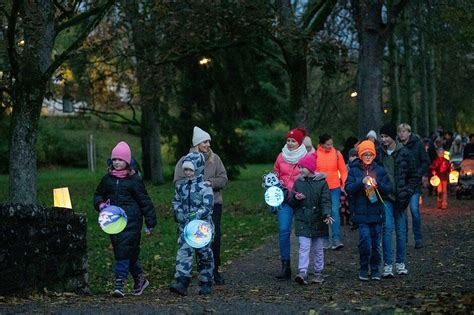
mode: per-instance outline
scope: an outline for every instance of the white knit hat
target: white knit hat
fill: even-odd
[[[367,138],[371,137],[375,139],[377,139],[377,135],[375,131],[374,130],[370,130],[366,136]]]
[[[190,161],[184,161],[182,164],[182,168],[183,170],[187,168],[192,170],[195,171],[195,167],[193,163]]]
[[[192,142],[193,146],[197,146],[198,144],[207,140],[211,140],[211,136],[206,132],[200,128],[196,126],[195,126],[193,130],[193,135]]]

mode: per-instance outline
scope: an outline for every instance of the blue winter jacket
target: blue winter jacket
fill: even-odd
[[[352,202],[351,209],[353,212],[352,222],[357,223],[383,223],[385,219],[385,212],[383,203],[381,201],[379,196],[377,194],[377,202],[373,203],[366,197],[365,186],[362,181],[365,176],[370,176],[376,179],[378,192],[385,201],[386,196],[392,192],[392,186],[384,168],[373,162],[367,169],[360,160],[358,159],[352,162],[345,185],[345,190],[350,196]]]

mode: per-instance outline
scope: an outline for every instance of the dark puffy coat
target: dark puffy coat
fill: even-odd
[[[384,167],[388,175],[392,185],[393,194],[389,194],[388,199],[395,203],[395,210],[405,210],[409,203],[411,197],[416,191],[419,182],[420,176],[416,167],[415,161],[409,150],[398,142],[397,145],[392,155],[393,156],[388,155],[386,148],[383,146],[379,147],[376,159],[377,164]],[[394,169],[392,171],[389,166],[390,164],[389,160],[393,158]]]
[[[297,200],[294,196],[294,192],[290,195],[289,204],[294,209],[295,223],[295,232],[296,236],[301,236],[310,238],[328,236],[328,227],[324,220],[327,216],[331,214],[331,198],[329,189],[325,179],[325,175],[321,173],[317,173],[316,175],[310,178],[299,177],[295,182],[293,187],[293,191],[302,193],[307,197],[301,200]]]
[[[384,168],[374,163],[365,168],[362,162],[357,158],[351,165],[345,187],[346,192],[351,196],[352,203],[351,207],[352,213],[352,221],[355,223],[383,223],[385,219],[385,213],[384,206],[378,195],[377,196],[378,201],[374,203],[370,202],[365,193],[365,186],[362,181],[364,177],[369,176],[375,178],[378,187],[377,188],[383,199],[392,192],[392,186]]]
[[[423,144],[418,136],[411,134],[407,142],[404,146],[409,150],[415,161],[415,165],[420,176],[419,180],[417,184],[416,191],[417,192],[421,193],[421,188],[422,184],[421,179],[422,176],[428,176],[430,165],[430,159],[428,154],[425,149]]]
[[[102,179],[98,186],[94,195],[94,208],[99,211],[99,204],[110,199],[110,204],[120,207],[126,212],[128,219],[126,228],[121,232],[110,236],[114,251],[115,260],[123,260],[127,259],[134,260],[138,259],[140,248],[141,231],[143,224],[143,218],[145,218],[145,223],[148,228],[152,228],[157,224],[155,208],[149,197],[143,182],[139,175],[135,174],[125,178],[120,178],[107,174]]]

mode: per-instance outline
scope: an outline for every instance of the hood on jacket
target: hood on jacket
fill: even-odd
[[[187,154],[183,160],[183,164],[187,163],[185,162],[189,162],[194,165],[195,177],[202,176],[204,175],[205,161],[204,155],[201,153],[195,152],[191,152]]]

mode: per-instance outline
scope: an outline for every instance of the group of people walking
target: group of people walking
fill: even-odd
[[[388,123],[380,129],[380,143],[376,144],[378,135],[372,131],[368,139],[356,144],[354,157],[346,164],[343,155],[335,149],[332,137],[327,134],[320,135],[318,147],[313,149],[311,140],[302,128],[291,129],[286,136],[286,142],[274,165],[274,170],[288,193],[277,212],[281,269],[276,278],[281,280],[292,279],[290,238],[293,220],[299,245],[298,273],[294,279],[300,284],[323,283],[324,248],[339,250],[344,247],[341,237],[340,199],[341,193],[348,196],[353,222],[358,228],[360,261],[359,279],[363,280],[393,277],[392,233],[395,229],[396,241],[395,272],[402,276],[408,273],[405,263],[405,255],[407,239],[407,206],[412,211],[415,248],[423,247],[419,206],[422,178],[428,175],[427,157],[422,144],[417,137],[411,134],[410,126],[404,123],[397,128]],[[224,278],[219,271],[220,262],[222,201],[221,190],[226,186],[228,179],[222,159],[210,149],[211,134],[194,126],[191,151],[176,163],[174,174],[175,193],[172,202],[176,221],[178,225],[177,234],[178,246],[176,258],[174,281],[170,286],[170,292],[186,296],[192,273],[193,255],[196,254],[199,285],[199,294],[210,294],[213,284],[221,285],[225,283]],[[99,212],[108,205],[120,206],[127,215],[128,223],[121,233],[110,235],[115,258],[114,269],[115,281],[112,296],[123,298],[125,282],[130,272],[134,281],[132,295],[141,295],[149,283],[139,262],[140,240],[144,220],[146,233],[151,234],[156,224],[156,212],[142,180],[135,169],[130,148],[126,142],[119,142],[112,152],[108,171],[99,184],[94,195],[94,206]],[[214,228],[213,241],[201,248],[193,248],[185,241],[183,233],[185,225],[195,219],[204,220]],[[308,279],[311,258],[313,260],[314,278]],[[380,269],[383,257],[383,267],[380,273]]]
[[[174,281],[170,286],[170,291],[180,295],[187,295],[187,289],[191,279],[194,253],[196,254],[199,276],[199,294],[206,295],[211,293],[212,284],[221,285],[225,283],[223,275],[219,272],[221,240],[222,190],[228,182],[226,170],[219,156],[211,150],[210,144],[211,138],[210,134],[198,127],[194,127],[190,152],[179,160],[176,165],[174,175],[175,192],[172,202],[175,218],[178,225],[177,233],[178,245],[176,259]],[[124,287],[126,279],[130,273],[134,281],[132,295],[141,295],[149,285],[139,261],[141,231],[145,220],[145,232],[150,235],[157,223],[155,209],[142,180],[137,171],[132,167],[133,161],[129,145],[125,142],[119,142],[111,152],[111,162],[108,171],[99,184],[94,195],[94,207],[99,211],[103,210],[107,205],[114,205],[123,209],[126,213],[128,222],[124,230],[117,234],[110,235],[115,261],[113,269],[115,277],[114,288],[112,296],[121,298],[125,295]],[[194,219],[203,220],[210,224],[214,232],[212,241],[207,245],[201,248],[193,248],[185,241],[183,232],[186,224]]]
[[[394,277],[392,243],[392,234],[395,229],[396,239],[395,272],[399,275],[406,275],[408,271],[405,262],[407,238],[407,208],[411,210],[415,243],[415,248],[421,248],[423,244],[419,203],[423,179],[428,175],[429,164],[427,154],[420,139],[411,133],[409,124],[401,124],[398,128],[391,124],[386,124],[379,130],[380,144],[375,131],[370,131],[366,140],[354,143],[353,156],[347,166],[341,153],[335,149],[332,137],[327,134],[320,135],[318,148],[314,151],[304,129],[298,128],[288,131],[286,138],[286,142],[274,165],[274,170],[289,193],[277,212],[278,219],[281,271],[276,275],[276,279],[291,279],[290,248],[290,238],[293,216],[295,224],[295,233],[298,238],[299,248],[298,273],[294,280],[301,284],[309,284],[308,274],[309,262],[313,258],[315,276],[311,283],[319,283],[324,281],[322,274],[324,267],[324,248],[339,250],[343,248],[340,230],[340,201],[341,193],[347,194],[353,223],[358,228],[360,261],[359,279],[366,282],[369,278],[377,280]]]

